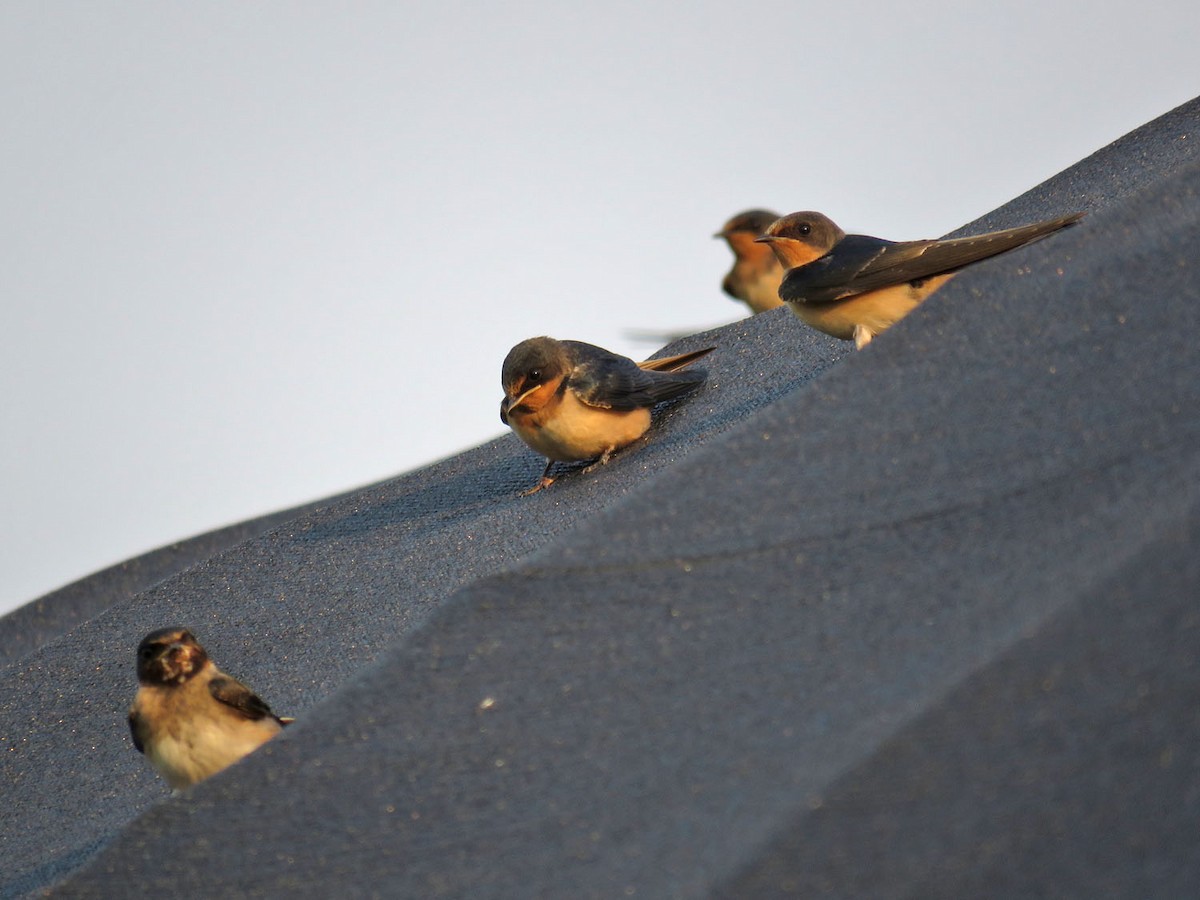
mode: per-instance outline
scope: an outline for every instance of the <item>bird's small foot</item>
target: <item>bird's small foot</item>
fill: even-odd
[[[583,474],[587,474],[602,466],[606,465],[612,456],[614,451],[610,449],[602,454],[601,457],[581,470]]]
[[[539,482],[531,488],[522,492],[520,496],[530,496],[551,485],[555,479],[549,475],[554,465],[554,460],[549,460],[543,472],[543,474]]]
[[[549,487],[555,480],[554,478],[547,476],[543,476],[536,485],[531,488],[521,492],[520,496],[531,496],[545,488]]]

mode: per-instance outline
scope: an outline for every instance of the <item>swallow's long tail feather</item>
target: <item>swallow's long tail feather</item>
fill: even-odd
[[[654,371],[675,372],[682,369],[716,349],[715,347],[710,347],[699,350],[692,351],[674,356],[654,359],[638,363],[639,367],[645,370]]]
[[[707,379],[707,371],[698,368],[685,371],[669,373],[669,377],[663,377],[656,379],[656,383],[646,391],[656,405],[663,402],[687,395],[697,389]]]
[[[958,245],[965,247],[977,248],[976,252],[968,251],[967,255],[980,258],[999,254],[1047,236],[1079,220],[1084,216],[1084,212],[1076,212],[1050,220],[973,236],[939,242],[948,248],[945,252],[952,253],[951,246]]]

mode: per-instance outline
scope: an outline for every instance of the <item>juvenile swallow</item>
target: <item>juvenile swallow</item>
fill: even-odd
[[[965,266],[1034,241],[1077,221],[1084,213],[1074,213],[1038,223],[963,238],[898,242],[845,232],[823,214],[809,211],[790,214],[772,223],[757,241],[769,245],[787,271],[778,293],[803,322],[834,337],[854,341],[859,349],[908,313]]]
[[[549,459],[540,482],[525,493],[532,494],[554,482],[549,473],[554,463],[597,459],[596,465],[605,464],[613,453],[641,437],[649,429],[652,408],[659,403],[694,391],[707,377],[703,370],[679,371],[716,348],[711,347],[675,356],[640,363],[587,343],[538,337],[523,341],[511,349],[503,363],[500,417],[528,446]]]
[[[735,215],[713,236],[725,239],[735,257],[734,265],[723,280],[722,288],[728,295],[747,304],[754,314],[784,305],[777,292],[783,276],[783,268],[771,249],[760,245],[756,240],[779,217],[775,212],[759,209],[753,209]]]
[[[137,673],[139,687],[128,716],[133,743],[175,790],[203,781],[258,748],[293,720],[278,718],[264,701],[245,685],[220,671],[187,628],[166,628],[148,634],[137,649]]]

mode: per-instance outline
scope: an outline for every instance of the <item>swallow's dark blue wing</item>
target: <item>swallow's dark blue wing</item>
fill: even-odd
[[[583,403],[593,407],[625,411],[650,407],[682,395],[696,388],[706,377],[705,371],[699,369],[674,372],[645,370],[632,360],[593,345],[572,341],[565,341],[572,355],[574,366],[569,375],[567,385]]]
[[[216,700],[230,707],[249,720],[259,720],[265,718],[277,718],[266,703],[249,688],[232,677],[218,675],[209,682],[209,691]]]
[[[967,265],[1010,250],[1049,234],[1077,220],[1081,214],[1071,214],[1053,220],[964,238],[896,243],[863,235],[848,235],[827,254],[811,263],[789,270],[779,290],[781,299],[812,305],[827,303],[870,291],[916,281],[957,270]]]
[[[782,299],[815,305],[832,302],[865,291],[910,281],[921,276],[910,274],[907,267],[931,242],[896,243],[864,235],[847,235],[827,254],[810,263],[789,270],[778,291]]]

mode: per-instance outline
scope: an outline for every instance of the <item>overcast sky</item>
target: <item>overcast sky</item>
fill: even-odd
[[[1011,3],[591,3],[7,3],[0,4],[0,228],[0,372],[5,390],[1,458],[0,612],[98,569],[177,539],[397,474],[498,435],[499,366],[510,345],[537,333],[585,340],[640,357],[655,349],[628,338],[627,329],[696,329],[732,320],[740,310],[718,290],[729,252],[710,236],[730,214],[751,206],[824,211],[845,228],[898,239],[936,236],[974,219],[1198,92],[1200,7],[1194,0],[1129,7],[1092,1]]]

